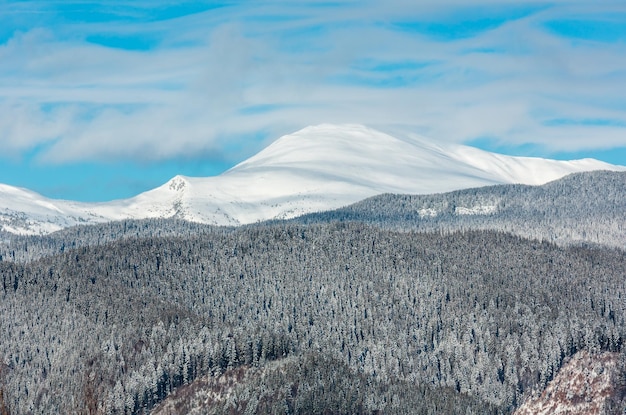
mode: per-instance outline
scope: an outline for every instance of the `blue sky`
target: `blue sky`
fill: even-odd
[[[562,158],[594,157],[626,166],[626,3],[619,1],[526,1],[523,6],[508,1],[480,0],[470,3],[458,0],[422,1],[188,1],[0,1],[0,183],[30,188],[50,197],[92,201],[128,197],[157,186],[177,174],[200,176],[216,175],[252,155],[279,136],[318,123],[361,123],[380,128],[407,129],[437,141],[466,143],[510,154]]]

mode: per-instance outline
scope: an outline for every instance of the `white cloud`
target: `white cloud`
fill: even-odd
[[[513,145],[533,143],[552,151],[626,146],[626,43],[562,38],[544,28],[545,21],[575,16],[618,17],[625,11],[621,3],[608,2],[592,7],[584,1],[537,2],[538,8],[524,13],[508,13],[504,1],[482,1],[483,11],[492,7],[498,24],[483,32],[477,26],[458,37],[421,30],[398,30],[395,21],[437,21],[456,27],[463,2],[346,2],[336,6],[279,2],[232,3],[226,7],[169,19],[141,19],[149,8],[125,9],[123,18],[106,22],[61,22],[49,6],[46,24],[19,30],[0,46],[0,145],[10,154],[19,154],[45,144],[40,159],[55,163],[102,158],[137,158],[156,160],[218,151],[234,160],[257,151],[263,143],[245,141],[258,130],[278,134],[319,122],[354,122],[380,126],[403,126],[440,140],[465,141],[486,136]],[[113,38],[148,38],[150,46],[129,51],[88,42],[95,35]],[[468,18],[469,23],[491,15],[484,11]]]

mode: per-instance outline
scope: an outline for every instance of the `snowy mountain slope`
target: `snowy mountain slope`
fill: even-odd
[[[276,218],[288,218],[307,213],[337,208],[380,193],[400,193],[427,194],[502,183],[542,184],[570,173],[594,170],[626,170],[624,166],[617,166],[594,160],[559,161],[536,158],[504,156],[457,144],[436,145],[419,136],[396,137],[359,125],[322,125],[309,127],[282,137],[254,156],[218,176],[205,178],[175,177],[162,186],[132,198],[104,203],[81,203],[48,199],[30,191],[4,186],[0,187],[0,222],[3,230],[16,233],[46,233],[72,225],[126,219],[173,217],[217,225],[236,225]]]
[[[92,205],[49,199],[29,190],[0,184],[0,230],[13,233],[30,234],[48,233],[65,227],[80,224],[102,222],[110,219],[105,217],[101,217],[91,211]]]

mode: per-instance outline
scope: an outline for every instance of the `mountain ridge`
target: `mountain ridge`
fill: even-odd
[[[394,230],[427,232],[442,231],[449,232],[475,229],[503,231],[527,238],[552,242],[562,246],[577,245],[601,245],[626,249],[626,233],[621,225],[626,219],[626,172],[592,171],[571,174],[539,186],[516,184],[508,184],[458,190],[451,192],[425,195],[393,194],[376,195],[340,209],[311,213],[290,220],[294,222],[306,224],[334,222],[359,222]]]
[[[540,186],[507,184],[465,189],[444,193],[424,195],[386,194],[376,195],[338,209],[307,214],[287,220],[274,220],[242,226],[258,229],[273,224],[280,226],[296,223],[307,225],[336,222],[357,223],[382,229],[404,232],[424,232],[447,233],[472,230],[490,230],[509,233],[529,239],[550,242],[563,247],[576,246],[626,248],[626,231],[622,225],[626,220],[626,172],[593,171],[572,174]],[[16,235],[0,231],[0,259],[20,262],[24,262],[70,249],[94,245],[101,245],[121,239],[169,236],[184,237],[215,232],[229,233],[243,227],[218,227],[184,220],[176,213],[171,218],[132,219],[66,228],[44,236],[34,235]]]
[[[8,232],[26,234],[43,234],[74,225],[105,222],[115,220],[175,217],[201,223],[236,226],[271,219],[288,219],[308,213],[335,209],[381,193],[430,194],[488,185],[512,183],[541,184],[560,178],[570,173],[602,169],[626,171],[626,167],[613,165],[592,159],[565,161],[501,155],[466,146],[450,144],[436,144],[422,137],[412,134],[397,137],[359,125],[322,125],[307,127],[294,133],[283,136],[255,155],[217,176],[200,178],[177,175],[161,186],[128,199],[96,203],[87,203],[49,199],[29,190],[0,185],[0,229]]]

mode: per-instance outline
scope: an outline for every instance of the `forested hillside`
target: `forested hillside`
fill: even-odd
[[[146,413],[178,387],[223,373],[246,380],[234,383],[227,397],[214,400],[203,412],[228,413],[508,413],[521,403],[523,397],[545,386],[567,357],[580,350],[621,352],[626,334],[626,257],[623,250],[588,247],[564,247],[492,231],[416,233],[348,223],[307,225],[283,223],[234,229],[206,228],[198,235],[158,236],[146,230],[98,246],[90,243],[31,261],[0,261],[1,288],[0,297],[0,408],[13,413]]]
[[[39,258],[64,252],[73,249],[88,246],[99,246],[115,241],[131,238],[164,237],[168,236],[189,237],[212,232],[219,228],[221,232],[227,232],[229,228],[225,227],[217,228],[209,225],[191,222],[174,218],[167,219],[155,219],[131,220],[108,222],[94,225],[70,227],[50,234],[37,236],[29,235],[19,235],[0,232],[0,260],[25,263]]]
[[[294,219],[300,223],[315,223],[333,221],[358,221],[398,230],[450,231],[472,229],[485,229],[505,231],[530,238],[554,242],[561,245],[578,244],[601,244],[626,249],[626,172],[595,171],[570,175],[542,186],[502,185],[463,190],[448,193],[431,195],[386,195],[376,196],[342,209],[312,214]]]

